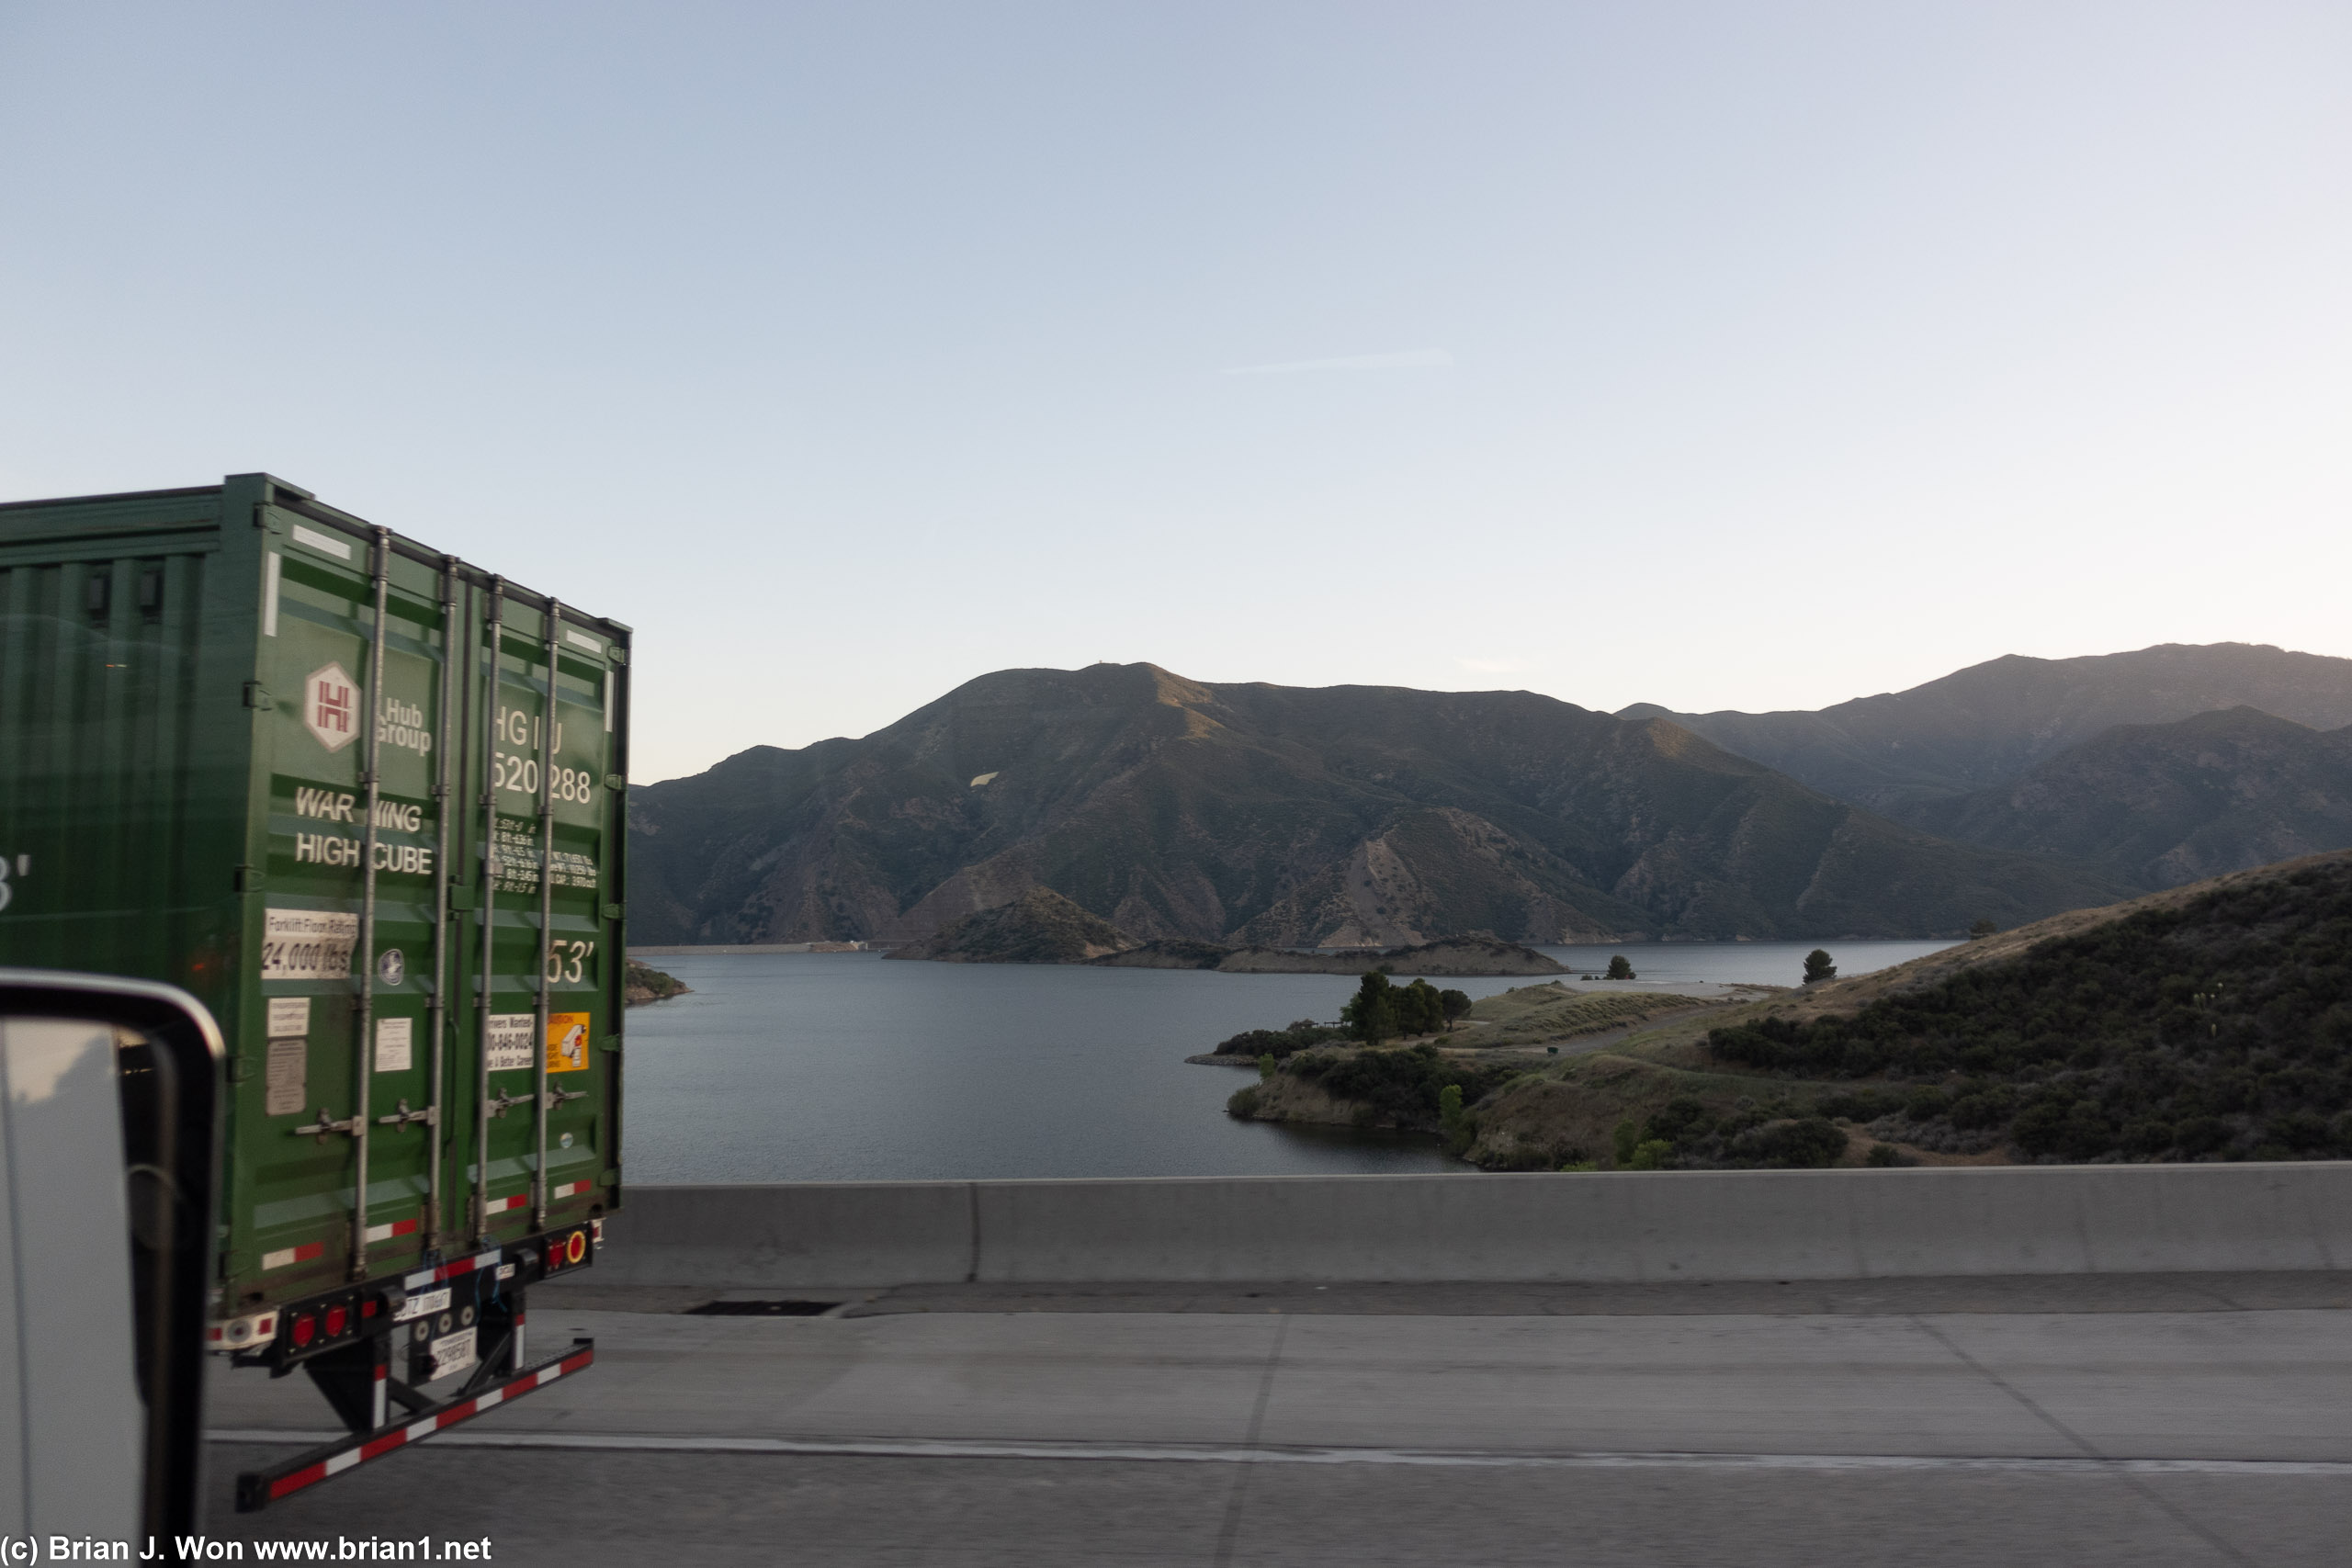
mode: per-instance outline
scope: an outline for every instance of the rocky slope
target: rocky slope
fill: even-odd
[[[1033,887],[1008,903],[970,914],[920,942],[888,953],[885,957],[967,963],[1029,964],[1080,964],[1136,947],[1135,940],[1048,888]]]
[[[873,736],[791,750],[754,747],[700,774],[631,792],[632,934],[643,942],[919,940],[1042,885],[1131,936],[1267,945],[1399,945],[1480,931],[1514,942],[1956,933],[1980,916],[2006,924],[2114,897],[2120,889],[2096,874],[1941,840],[1834,800],[1663,719],[1611,717],[1531,694],[1203,684],[1146,664],[1007,671],[979,678]]]
[[[1910,820],[1939,834],[1996,848],[2095,863],[2120,881],[2148,888],[2165,888],[2275,861],[2352,847],[2352,728],[2324,732],[2243,705],[2162,725],[2116,727],[1999,786],[1916,807]]]

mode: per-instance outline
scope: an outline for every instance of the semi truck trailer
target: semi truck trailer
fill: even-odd
[[[628,629],[328,504],[300,487],[258,472],[201,487],[0,504],[0,964],[160,981],[187,994],[217,1022],[221,1052],[218,1167],[206,1236],[204,1339],[227,1364],[309,1378],[348,1431],[345,1439],[239,1477],[239,1506],[259,1507],[592,1364],[586,1340],[548,1350],[527,1338],[526,1293],[539,1280],[593,1267],[605,1218],[620,1206]]]

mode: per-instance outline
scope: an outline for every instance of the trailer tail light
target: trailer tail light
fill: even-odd
[[[329,1306],[324,1315],[324,1329],[327,1337],[334,1337],[343,1334],[349,1321],[347,1308],[339,1303]]]
[[[587,1254],[588,1239],[585,1232],[574,1231],[564,1245],[564,1254],[567,1263],[575,1265],[581,1262]]]
[[[317,1320],[309,1314],[305,1313],[297,1316],[292,1323],[290,1334],[293,1344],[298,1349],[307,1348],[316,1337]]]

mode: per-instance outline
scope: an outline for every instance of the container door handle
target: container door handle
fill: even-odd
[[[332,1119],[329,1111],[321,1107],[315,1113],[317,1120],[313,1124],[288,1129],[293,1135],[315,1135],[320,1143],[323,1144],[328,1134],[339,1133],[357,1136],[365,1124],[357,1115],[341,1120]]]

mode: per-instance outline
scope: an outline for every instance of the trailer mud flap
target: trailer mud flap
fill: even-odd
[[[467,1397],[427,1407],[375,1430],[335,1440],[265,1469],[240,1473],[236,1487],[237,1511],[253,1512],[320,1482],[423,1439],[589,1367],[594,1359],[594,1339],[579,1338],[563,1354],[522,1371]]]

